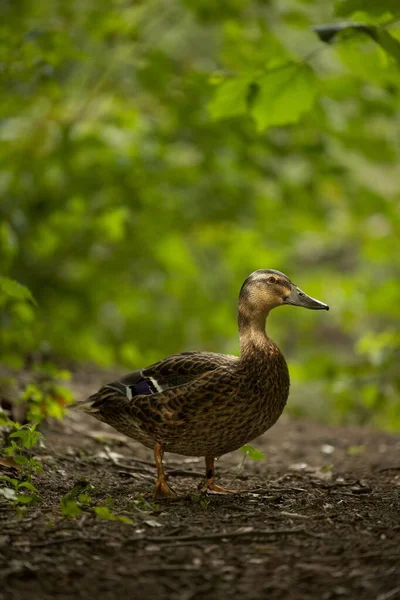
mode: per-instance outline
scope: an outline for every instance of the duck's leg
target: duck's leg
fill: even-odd
[[[157,471],[157,478],[154,490],[154,494],[156,498],[160,498],[167,497],[176,496],[176,494],[170,486],[168,485],[164,471],[163,464],[163,457],[164,453],[162,445],[160,443],[156,443],[154,450],[154,454]]]
[[[229,494],[236,493],[241,490],[234,490],[220,487],[215,484],[215,469],[214,465],[215,459],[213,456],[205,456],[206,468],[206,477],[203,483],[200,488],[201,492],[211,494]]]

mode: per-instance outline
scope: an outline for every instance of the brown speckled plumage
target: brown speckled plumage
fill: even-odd
[[[289,375],[286,362],[278,347],[265,333],[265,321],[270,309],[285,303],[302,305],[309,308],[327,308],[327,306],[306,296],[284,274],[271,270],[260,270],[249,276],[242,287],[239,299],[239,327],[241,351],[240,357],[206,352],[187,352],[171,356],[147,368],[133,372],[120,380],[109,384],[83,402],[76,403],[75,407],[85,411],[146,446],[185,455],[217,457],[237,449],[269,429],[281,415],[289,395]]]

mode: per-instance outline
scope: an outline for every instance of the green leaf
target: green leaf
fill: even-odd
[[[86,479],[82,479],[77,481],[73,488],[62,497],[62,502],[67,502],[73,500],[77,498],[87,490],[93,490],[94,488]]]
[[[41,471],[43,470],[43,466],[42,463],[32,458],[29,461],[30,466],[34,468],[35,470],[40,472]]]
[[[75,500],[65,500],[67,501],[62,500],[61,503],[61,507],[62,515],[67,517],[71,517],[73,518],[78,516],[82,514],[82,511]]]
[[[117,520],[124,523],[130,524],[134,524],[134,521],[130,518],[126,516],[122,515],[118,515],[120,516],[117,516]]]
[[[400,64],[400,42],[392,36],[389,32],[385,30],[380,28],[376,28],[373,32],[370,33],[371,37],[390,55]]]
[[[33,296],[29,289],[25,286],[14,280],[4,276],[0,276],[0,294],[8,298],[20,301],[29,301],[35,305],[37,305],[36,301]]]
[[[15,462],[18,464],[25,465],[29,464],[29,459],[25,456],[21,455],[19,456],[15,456],[13,457]]]
[[[253,460],[263,460],[265,459],[265,455],[259,450],[248,444],[246,444],[240,448],[241,452]]]
[[[0,488],[0,496],[2,496],[8,500],[15,500],[17,496],[16,492],[15,490],[10,488],[4,487],[5,488]]]
[[[352,446],[348,447],[347,452],[347,454],[351,456],[355,455],[359,455],[364,453],[365,449],[365,445],[354,445],[356,446]]]
[[[6,415],[4,411],[0,408],[0,427],[16,426],[14,425],[16,425],[14,421],[10,420]]]
[[[311,109],[314,101],[316,91],[314,71],[307,65],[290,65],[269,71],[259,81],[259,90],[250,112],[255,119],[259,132],[271,126],[278,126],[297,122],[303,114]]]
[[[115,521],[116,519],[116,515],[115,515],[105,506],[96,506],[95,508],[94,506],[94,511],[97,517],[104,520],[111,520]]]
[[[128,524],[132,524],[135,522],[128,517],[116,515],[109,510],[106,506],[98,506],[94,507],[94,511],[97,517],[104,520],[120,521]]]
[[[354,22],[347,22],[345,23],[337,23],[319,26],[313,28],[320,40],[328,44],[332,42],[342,33],[350,31],[364,33],[370,37],[400,64],[400,42],[395,38],[386,30],[380,27]]]
[[[90,495],[88,494],[83,493],[79,495],[78,500],[80,504],[86,505],[90,505],[92,500]]]
[[[20,430],[15,432],[11,433],[9,437],[12,438],[20,438],[24,441],[23,442],[29,438],[29,432],[26,430],[21,428]]]
[[[18,486],[19,483],[17,479],[11,478],[7,476],[0,476],[0,481],[5,481],[9,483],[15,487],[19,487]]]
[[[36,493],[38,493],[38,491],[36,487],[34,485],[27,481],[24,481],[18,485],[18,489],[23,488],[29,489],[30,490]]]
[[[320,469],[321,472],[324,473],[332,471],[334,469],[334,465],[332,464],[324,464]]]
[[[336,23],[316,26],[312,29],[318,36],[320,40],[328,44],[332,42],[336,39],[338,35],[342,33],[351,31],[364,33],[371,36],[371,31],[377,29],[373,26],[362,23],[352,22],[346,22],[344,23]]]
[[[239,77],[225,81],[218,86],[213,99],[208,105],[208,109],[213,119],[218,119],[231,117],[241,115],[246,113],[248,108],[248,97],[251,81],[247,75],[246,77]]]
[[[21,504],[31,504],[40,501],[40,497],[37,495],[32,495],[18,494],[16,498],[16,501]]]
[[[374,17],[380,16],[385,13],[391,13],[394,15],[398,13],[399,9],[399,4],[398,0],[336,0],[335,5],[335,11],[338,16],[347,16],[358,11],[366,13]]]

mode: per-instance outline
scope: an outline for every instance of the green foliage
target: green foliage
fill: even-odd
[[[340,16],[347,16],[359,11],[364,12],[373,17],[378,17],[383,14],[390,14],[397,15],[399,7],[397,0],[384,0],[377,2],[373,0],[336,0],[336,13]]]
[[[79,479],[76,483],[71,490],[64,495],[61,502],[65,503],[74,500],[79,499],[81,495],[88,491],[94,491],[94,486],[89,482],[85,479]]]
[[[0,443],[0,455],[11,460],[14,466],[20,470],[20,479],[4,476],[0,476],[0,481],[8,485],[0,488],[0,495],[13,502],[15,506],[24,504],[27,505],[34,503],[40,500],[38,489],[32,484],[32,474],[39,473],[42,469],[42,464],[34,458],[33,450],[40,442],[42,438],[42,434],[36,429],[36,424],[31,424],[21,425],[6,418],[4,414],[0,410],[0,428],[10,428],[10,431]],[[26,493],[27,490],[32,493]]]
[[[127,516],[121,515],[117,515],[109,510],[106,506],[96,506],[93,510],[98,518],[104,520],[119,521],[128,524],[134,524],[133,520]]]
[[[77,481],[73,488],[62,497],[60,502],[62,515],[65,517],[76,518],[80,516],[86,511],[93,511],[96,517],[103,520],[107,520],[118,521],[129,524],[133,524],[133,520],[123,515],[118,515],[111,511],[109,506],[113,504],[111,499],[107,500],[106,505],[92,506],[93,502],[91,495],[87,492],[95,492],[94,486],[84,478]]]
[[[357,446],[350,446],[347,450],[347,454],[352,456],[354,455],[358,455],[363,454],[365,450],[365,446],[363,445],[359,445]]]
[[[292,378],[291,405],[299,412],[338,421],[366,422],[392,429],[400,427],[397,325],[400,317],[398,282],[400,272],[399,157],[399,29],[397,1],[339,0],[336,4],[336,16],[354,21],[336,23],[331,4],[322,0],[269,2],[151,0],[138,4],[87,0],[67,5],[45,0],[38,3],[3,3],[0,8],[0,58],[2,69],[0,144],[0,260],[4,278],[0,282],[0,360],[22,365],[26,355],[126,365],[129,370],[181,350],[198,349],[238,352],[234,299],[245,276],[255,268],[274,267],[288,273],[305,291],[332,305],[328,315],[285,308],[275,312],[267,325],[288,359]],[[30,289],[38,306],[24,289],[9,283],[12,278]]]
[[[138,511],[147,514],[151,514],[160,511],[160,505],[148,499],[139,492],[131,503],[129,507],[131,511]]]
[[[368,24],[351,22],[347,22],[330,25],[316,26],[314,30],[322,42],[331,43],[339,40],[343,33],[344,40],[346,35],[349,36],[359,33],[364,33],[372,39],[379,45],[400,64],[400,42],[390,34],[387,30],[382,27],[374,26]]]
[[[26,402],[28,406],[27,417],[28,420],[38,423],[44,419],[49,417],[59,419],[63,418],[67,404],[71,402],[73,397],[71,392],[64,386],[57,383],[51,378],[42,380],[39,384],[33,383],[27,385],[20,399],[21,401]]]
[[[268,127],[297,122],[304,112],[308,111],[312,107],[316,93],[313,71],[306,65],[301,65],[286,63],[267,70],[261,74],[256,74],[252,77],[247,75],[226,81],[218,87],[215,97],[209,104],[210,115],[214,118],[226,118],[241,115],[249,112],[255,120],[258,130],[262,131]],[[295,95],[297,102],[292,102]]]
[[[19,301],[26,302],[28,301],[35,305],[36,303],[30,291],[27,287],[8,277],[0,276],[0,307],[4,306],[9,302],[15,302]]]
[[[61,503],[61,512],[63,517],[66,517],[75,518],[81,515],[83,511],[82,510],[76,500],[63,500]]]
[[[203,495],[202,494],[199,498],[199,504],[201,508],[203,511],[207,511],[209,506],[211,502],[211,498],[208,498]]]
[[[62,516],[67,517],[75,518],[81,515],[85,507],[90,506],[92,501],[89,492],[93,492],[95,489],[93,485],[85,479],[79,479],[70,491],[65,494],[60,500]]]
[[[39,493],[36,487],[29,481],[19,481],[18,479],[5,476],[0,476],[0,482],[4,482],[10,485],[5,487],[0,487],[0,495],[13,502],[14,506],[23,505],[29,505],[34,503],[40,501]],[[24,493],[27,489],[31,494]]]
[[[261,131],[268,127],[288,124],[297,122],[304,113],[311,109],[314,102],[316,91],[313,71],[306,65],[286,65],[266,73],[258,82],[259,89],[256,97],[252,104],[251,113],[256,121],[258,129]]]
[[[34,307],[36,306],[36,302],[31,292],[27,287],[8,277],[0,276],[0,348],[7,350],[7,362],[18,365],[22,362],[20,354],[24,351],[26,346],[32,338],[32,334],[31,329],[33,325],[35,314]],[[0,240],[1,238],[1,221],[0,223]],[[0,243],[0,257],[1,255],[1,241]]]
[[[386,30],[381,29],[377,29],[371,33],[371,37],[390,55],[400,64],[400,45],[399,41],[389,34]]]
[[[31,484],[32,474],[42,470],[42,464],[34,458],[33,449],[39,444],[43,437],[41,433],[36,429],[37,423],[30,423],[23,425],[13,421],[5,420],[4,425],[12,427],[12,432],[8,434],[8,441],[5,446],[1,448],[1,454],[7,457],[11,457],[16,465],[20,467],[23,475],[26,479]]]

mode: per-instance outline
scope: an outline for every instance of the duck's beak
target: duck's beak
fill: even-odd
[[[284,304],[294,305],[314,310],[329,310],[329,306],[326,304],[305,294],[302,290],[293,284],[291,291],[284,301]]]

